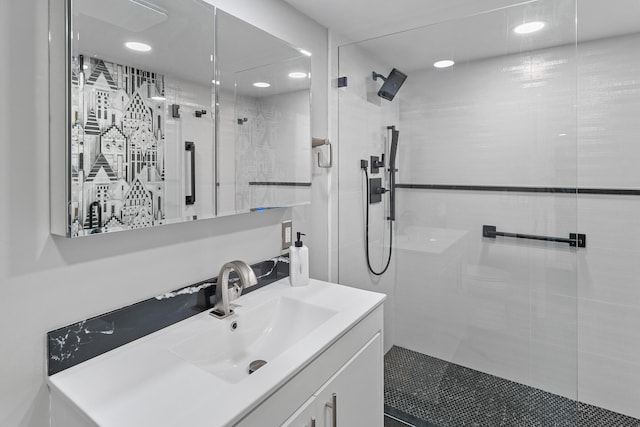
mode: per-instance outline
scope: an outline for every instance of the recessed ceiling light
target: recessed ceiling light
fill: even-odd
[[[445,68],[453,66],[456,63],[452,60],[441,60],[434,63],[433,66],[437,68]]]
[[[220,85],[220,81],[214,80],[212,80],[212,84],[216,85]]]
[[[257,82],[253,83],[253,86],[260,88],[267,88],[271,86],[269,83],[265,82]]]
[[[292,72],[287,75],[291,78],[298,79],[306,78],[308,75],[307,73],[303,72]]]
[[[514,28],[514,32],[517,34],[528,34],[539,31],[544,28],[546,24],[541,21],[534,21],[530,22],[524,23]]]
[[[304,55],[308,56],[312,56],[312,53],[304,49],[299,49],[299,52],[303,54]]]
[[[167,99],[163,96],[154,96],[150,99],[157,101],[164,101]]]
[[[140,42],[127,42],[126,41],[125,46],[129,49],[140,52],[147,52],[152,50],[151,46],[147,44]]]

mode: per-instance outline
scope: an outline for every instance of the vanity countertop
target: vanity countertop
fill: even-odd
[[[273,284],[241,297],[232,304],[237,306],[235,314],[226,319],[215,319],[206,311],[49,377],[48,382],[51,391],[69,402],[101,427],[178,426],[224,426],[234,424],[257,406],[384,301],[385,295],[312,279],[306,287],[291,287],[287,278]],[[234,382],[226,381],[179,356],[175,350],[176,346],[200,336],[216,322],[232,323],[235,319],[241,325],[244,313],[278,298],[285,298],[336,312],[326,320],[253,374]],[[294,326],[297,319],[292,317],[291,321]]]

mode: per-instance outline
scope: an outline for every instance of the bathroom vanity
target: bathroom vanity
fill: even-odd
[[[383,380],[382,307],[384,295],[314,280],[306,287],[292,288],[286,278],[233,301],[234,315],[218,320],[206,311],[48,377],[51,403],[51,426],[59,427],[100,426],[104,427],[175,426],[383,426]],[[252,364],[258,360],[265,360],[264,364]],[[255,371],[249,374],[250,364]]]

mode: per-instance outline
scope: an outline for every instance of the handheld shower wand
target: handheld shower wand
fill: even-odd
[[[389,160],[389,180],[390,202],[390,209],[388,218],[391,222],[395,220],[395,175],[397,170],[395,167],[397,151],[397,147],[399,136],[399,131],[395,129],[395,126],[388,126],[387,129],[391,131],[392,135],[391,142]]]
[[[366,161],[361,161],[361,167],[365,174],[367,199],[366,206],[365,241],[365,250],[368,269],[373,275],[380,276],[386,272],[390,265],[392,255],[393,239],[393,222],[395,219],[395,174],[397,170],[395,166],[397,151],[397,147],[399,136],[399,131],[395,129],[395,126],[387,126],[387,130],[391,132],[391,142],[389,154],[389,180],[388,178],[389,189],[383,192],[389,192],[390,196],[389,216],[386,218],[389,222],[389,252],[385,267],[380,271],[375,271],[371,265],[369,250],[369,197],[370,193],[369,182]]]

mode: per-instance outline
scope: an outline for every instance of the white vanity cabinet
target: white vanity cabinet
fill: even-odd
[[[375,373],[382,372],[382,339],[379,333],[363,348],[341,369],[326,383],[296,413],[282,425],[288,427],[303,427],[382,426],[383,421],[382,408],[382,376]]]
[[[383,354],[382,331],[382,307],[378,307],[321,354],[287,383],[236,425],[244,427],[271,426],[304,427],[383,427]]]

